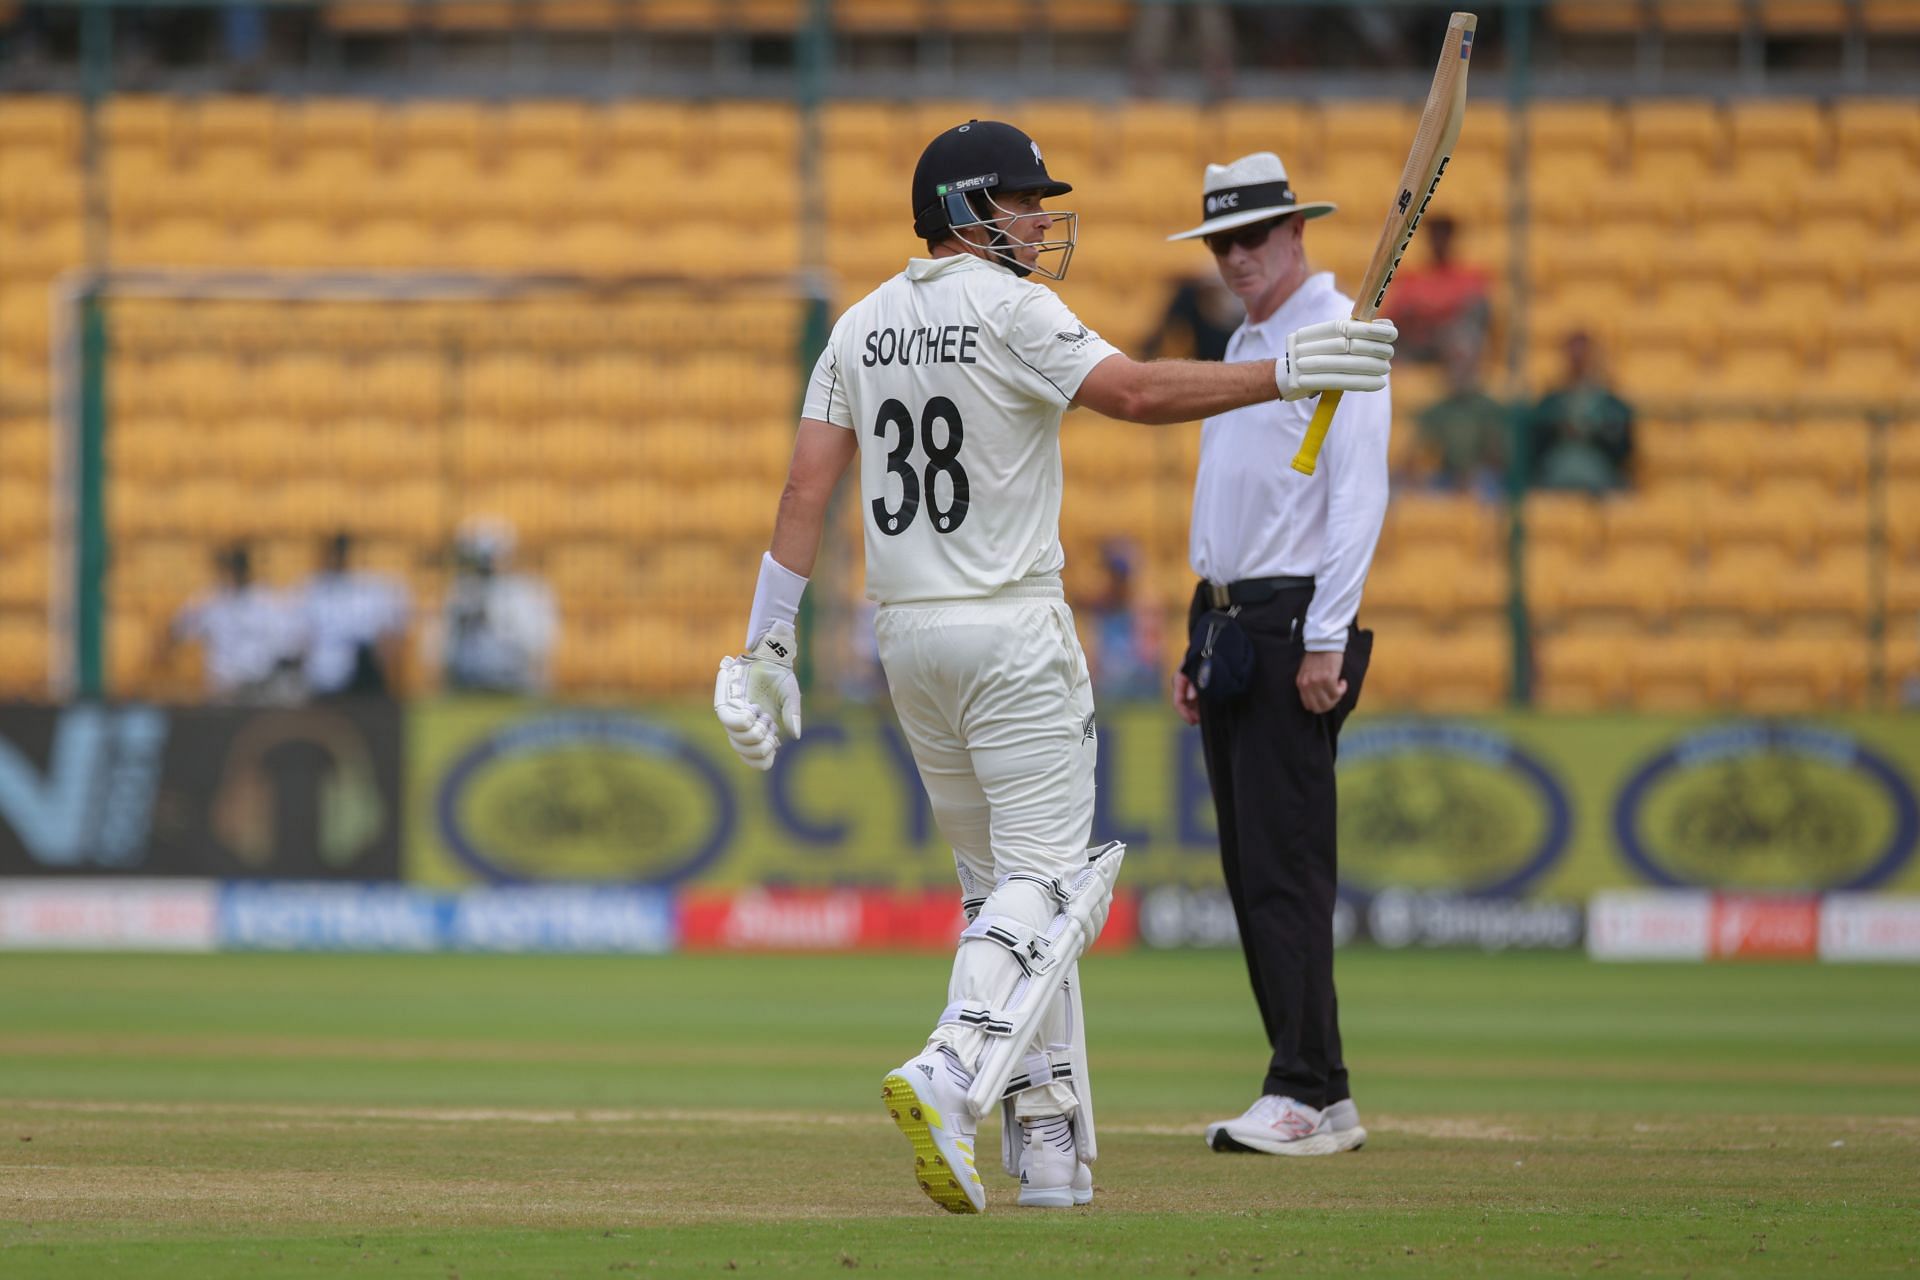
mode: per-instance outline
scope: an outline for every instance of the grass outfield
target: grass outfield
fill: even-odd
[[[912,1186],[904,1145],[877,1105],[880,1076],[913,1051],[942,998],[946,960],[938,957],[0,956],[0,1278],[460,1277],[718,1274],[964,1276],[1490,1275],[1859,1276],[1920,1268],[1920,972],[1884,968],[1595,966],[1578,957],[1347,952],[1339,960],[1350,1062],[1372,1141],[1356,1155],[1299,1161],[1208,1153],[1199,1129],[1250,1101],[1264,1059],[1237,954],[1103,955],[1087,967],[1103,1150],[1090,1209],[1023,1212],[997,1172],[986,1218],[949,1218]]]

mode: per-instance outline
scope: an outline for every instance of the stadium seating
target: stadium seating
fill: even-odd
[[[766,538],[800,388],[798,304],[770,307],[728,282],[788,276],[805,261],[799,118],[786,104],[758,102],[422,102],[117,95],[101,109],[107,244],[121,266],[306,270],[554,271],[612,283],[638,275],[703,284],[414,309],[370,321],[366,307],[115,302],[110,523],[124,550],[113,573],[115,676],[128,691],[163,691],[184,672],[141,667],[172,609],[206,581],[210,545],[242,534],[260,539],[270,575],[301,573],[320,533],[350,518],[430,609],[444,583],[444,540],[461,516],[490,508],[518,521],[528,555],[558,586],[569,626],[558,675],[566,690],[672,693],[692,667],[635,617],[683,603],[675,636],[708,652],[732,647],[755,550]],[[1608,498],[1535,494],[1523,509],[1541,694],[1554,705],[1825,705],[1869,696],[1866,658],[1796,674],[1818,643],[1858,652],[1884,599],[1891,682],[1920,562],[1920,432],[1900,418],[1920,401],[1920,108],[1910,99],[1543,101],[1518,118],[1479,103],[1455,162],[1477,178],[1444,195],[1472,257],[1504,273],[1507,134],[1522,126],[1529,142],[1525,395],[1557,377],[1561,336],[1592,331],[1642,414],[1634,492]],[[1041,101],[1028,104],[834,102],[821,114],[824,256],[842,304],[891,273],[916,244],[898,224],[900,175],[930,131],[985,111],[1021,118],[1076,189],[1083,241],[1064,295],[1094,327],[1131,350],[1156,326],[1171,282],[1210,269],[1205,251],[1163,237],[1191,220],[1199,164],[1264,146],[1286,155],[1302,192],[1341,199],[1344,216],[1312,224],[1308,250],[1349,284],[1370,251],[1378,191],[1397,172],[1412,118],[1405,103]],[[0,693],[30,691],[44,681],[51,536],[53,280],[84,257],[79,110],[57,96],[0,101]],[[1429,674],[1400,683],[1383,661],[1375,695],[1417,706],[1500,701],[1508,691],[1506,521],[1480,501],[1401,487],[1363,611]],[[1063,431],[1070,586],[1091,590],[1103,541],[1138,541],[1147,603],[1176,631],[1188,587],[1183,550],[1197,433],[1116,426],[1075,413]],[[1697,7],[1634,2],[1554,6],[1558,28],[1714,34],[1749,20],[1776,31],[1830,31],[1836,6],[1865,22],[1898,23],[1889,6],[1788,3]],[[791,27],[795,5],[724,0],[632,6],[578,3],[483,7],[433,20],[484,29],[512,19],[583,31],[603,25]],[[839,20],[869,30],[985,30],[1028,8],[841,0]],[[1411,365],[1396,380],[1395,466],[1423,475],[1411,419],[1441,381]],[[1117,29],[1125,4],[1045,5],[1056,28]],[[376,4],[333,6],[339,28],[371,32],[399,20]],[[1875,437],[1862,410],[1890,405],[1895,425]],[[1867,550],[1884,527],[1885,582]]]

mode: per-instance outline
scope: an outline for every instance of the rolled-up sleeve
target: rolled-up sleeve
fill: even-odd
[[[1344,395],[1328,430],[1320,460],[1329,485],[1322,562],[1316,576],[1315,593],[1306,615],[1304,642],[1308,651],[1337,652],[1345,649],[1348,628],[1356,617],[1366,576],[1379,538],[1389,498],[1388,449],[1391,418],[1391,384],[1385,391]]]

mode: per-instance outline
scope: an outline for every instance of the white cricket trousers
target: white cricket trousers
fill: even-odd
[[[887,605],[876,614],[877,646],[895,707],[942,833],[953,848],[966,909],[1013,916],[1042,929],[1059,908],[1049,893],[1018,874],[1063,882],[1083,866],[1092,828],[1097,747],[1090,676],[1058,578],[1011,583],[992,597]],[[996,988],[1013,959],[991,943],[960,946],[949,991],[949,1002],[1004,998]],[[1022,1118],[1069,1113],[1076,1104],[1069,1086],[1052,1084],[1020,1094],[1015,1109]],[[970,1069],[976,1067],[981,1032],[947,1023],[937,1029],[930,1043],[950,1045]],[[1043,1027],[1036,1048],[1052,1047],[1081,1031],[1065,1025],[1064,1008],[1057,1026]]]

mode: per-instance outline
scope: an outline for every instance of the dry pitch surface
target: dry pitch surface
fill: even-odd
[[[1600,968],[1575,957],[1343,954],[1340,965],[1350,1062],[1373,1141],[1354,1155],[1297,1162],[1206,1152],[1200,1127],[1250,1100],[1262,1060],[1237,955],[1104,956],[1088,967],[1103,1145],[1093,1207],[1023,1212],[997,1174],[986,1218],[942,1215],[911,1184],[903,1143],[876,1103],[879,1077],[912,1050],[945,985],[942,958],[0,957],[0,1277],[547,1277],[753,1273],[768,1275],[1492,1275],[1855,1276],[1920,1270],[1920,973],[1863,967]]]

